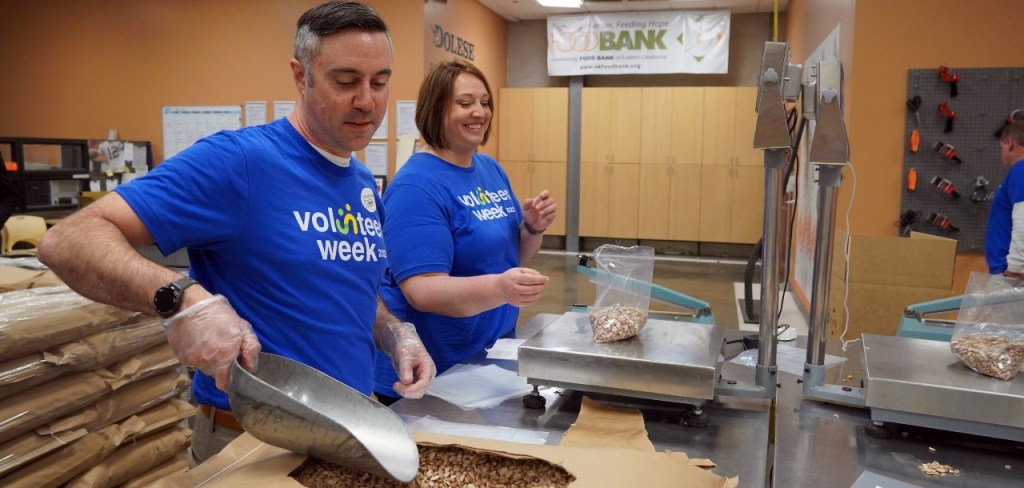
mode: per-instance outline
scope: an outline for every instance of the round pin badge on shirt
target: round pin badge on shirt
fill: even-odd
[[[376,202],[373,190],[369,188],[364,188],[361,193],[361,201],[363,205],[368,211],[372,212],[376,212]]]

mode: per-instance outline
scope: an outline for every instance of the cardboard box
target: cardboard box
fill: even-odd
[[[845,232],[836,232],[832,259],[832,274],[830,283],[829,304],[828,337],[840,337],[843,333],[846,317],[843,304],[846,274],[849,274],[848,310],[850,314],[849,327],[845,335],[846,340],[858,339],[863,333],[895,335],[904,310],[910,305],[951,296],[956,250],[956,240],[919,233],[912,233],[910,238],[883,236],[852,236],[850,243],[850,263],[847,271],[844,254]]]
[[[4,266],[0,265],[0,292],[61,285],[63,283],[51,270],[34,270],[11,266]]]
[[[109,191],[84,191],[80,193],[78,199],[80,208],[83,208],[109,193]]]

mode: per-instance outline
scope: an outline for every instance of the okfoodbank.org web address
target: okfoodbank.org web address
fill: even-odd
[[[642,66],[638,63],[633,64],[629,63],[613,63],[609,64],[581,65],[580,68],[581,70],[602,69],[638,69]]]

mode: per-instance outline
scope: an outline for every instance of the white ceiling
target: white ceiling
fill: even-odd
[[[580,9],[548,8],[542,6],[535,0],[477,0],[483,5],[511,22],[530,20],[544,20],[550,15],[580,14],[606,12],[625,12],[716,9],[723,10],[727,9],[736,14],[753,13],[773,13],[775,0],[612,0],[584,1]],[[789,0],[778,0],[778,10],[784,12]]]

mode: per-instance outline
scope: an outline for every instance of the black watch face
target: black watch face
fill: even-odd
[[[175,287],[170,285],[159,288],[154,297],[154,306],[158,313],[162,315],[166,315],[174,312],[179,305],[181,292]]]

